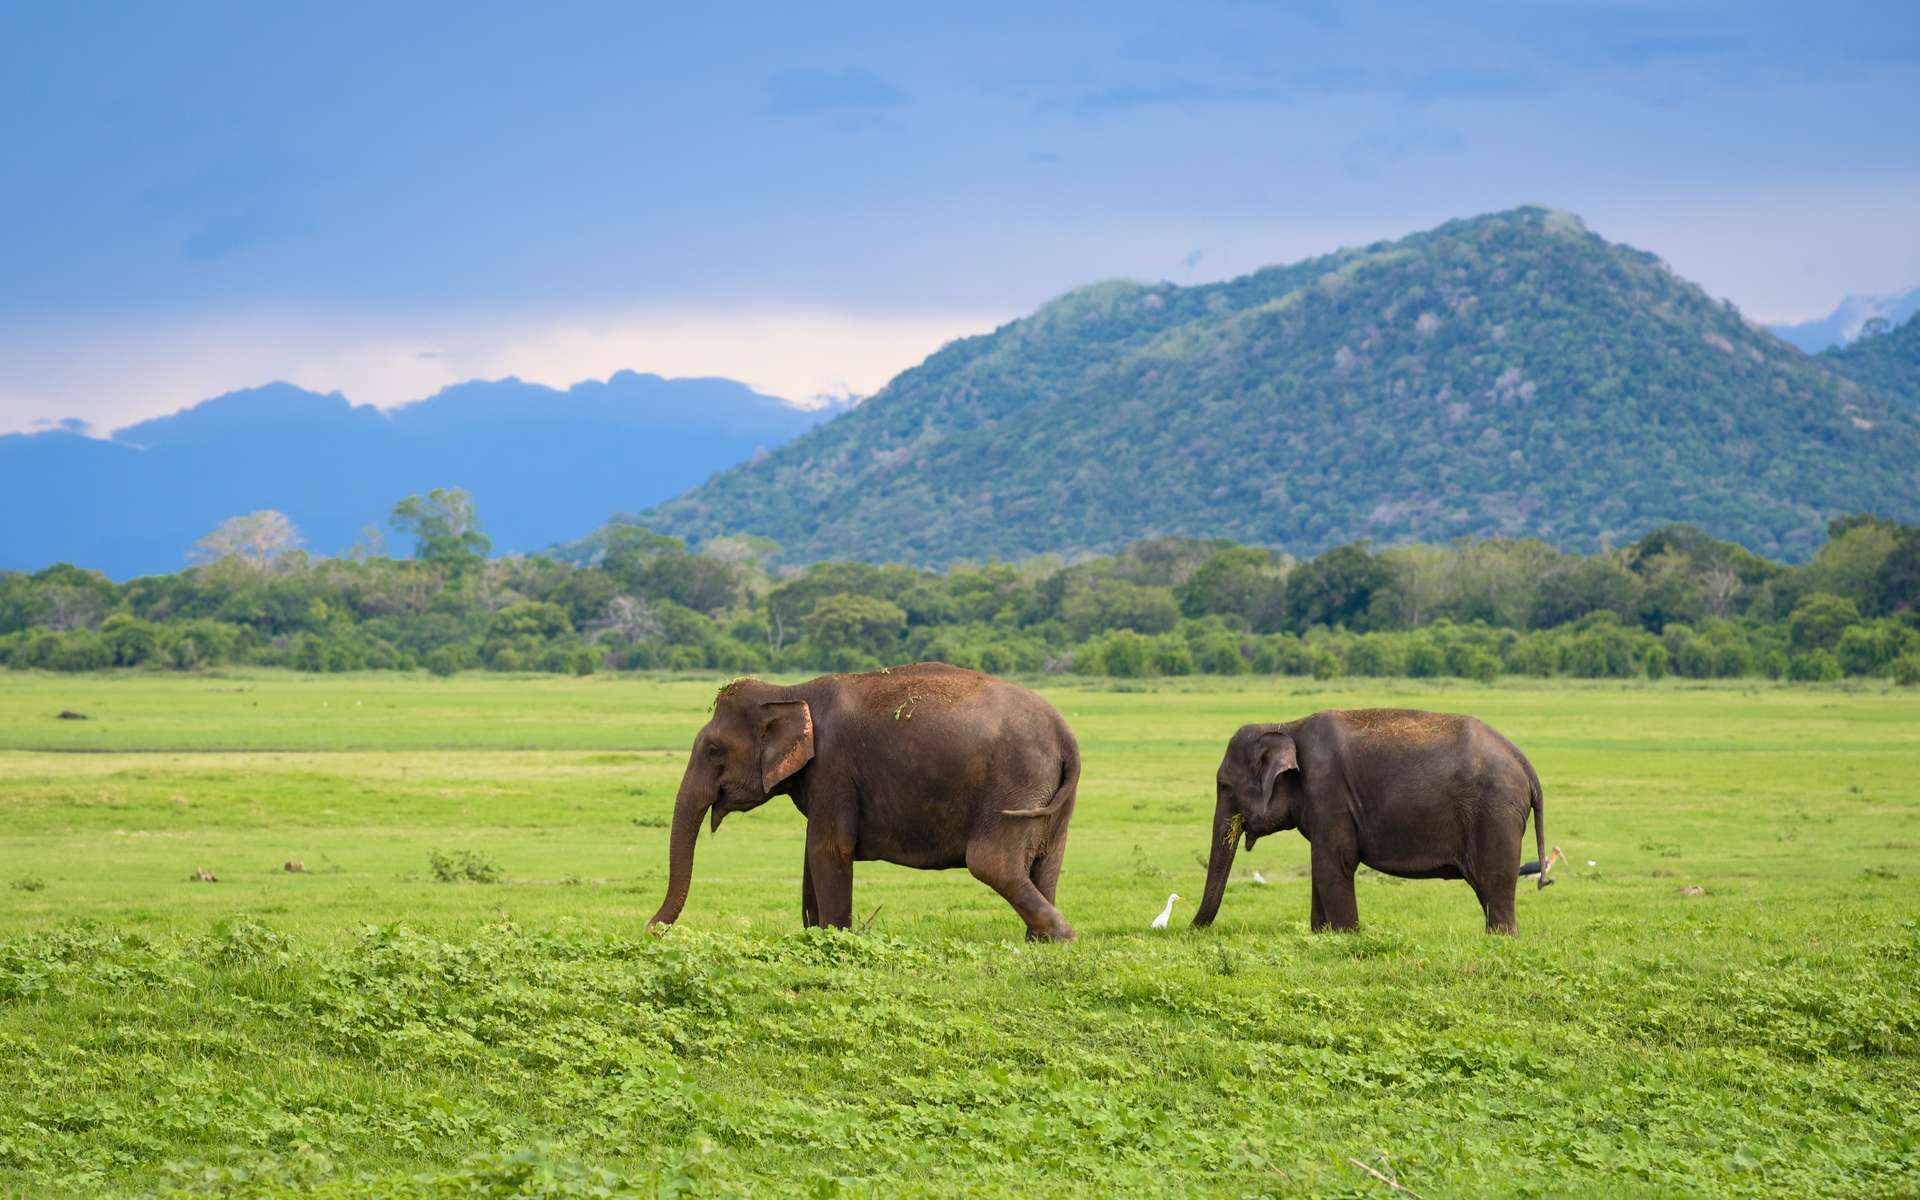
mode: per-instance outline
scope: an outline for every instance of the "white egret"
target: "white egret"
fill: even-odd
[[[1268,882],[1262,875],[1259,870],[1255,869],[1252,873],[1252,880],[1255,884],[1264,885]]]
[[[1151,923],[1151,929],[1166,929],[1175,903],[1179,898],[1178,893],[1169,895],[1165,907],[1154,919]]]

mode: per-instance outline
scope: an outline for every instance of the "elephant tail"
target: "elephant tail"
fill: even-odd
[[[1540,890],[1550,885],[1546,871],[1548,865],[1544,829],[1544,807],[1542,785],[1531,763],[1526,762],[1526,769],[1531,795],[1531,810],[1536,837],[1536,850],[1541,869],[1538,876],[1536,888]]]
[[[1035,807],[1001,810],[1002,814],[1011,817],[1048,817],[1056,815],[1072,802],[1077,790],[1077,784],[1080,772],[1080,762],[1077,747],[1069,736],[1064,747],[1060,769],[1060,778],[1055,790],[1045,803]]]

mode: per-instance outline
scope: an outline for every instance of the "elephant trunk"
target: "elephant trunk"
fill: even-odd
[[[694,782],[690,768],[677,793],[671,833],[669,878],[667,894],[660,908],[648,922],[649,926],[673,923],[681,913],[689,891],[693,857],[701,819],[713,802],[712,797],[702,795]]]
[[[1209,926],[1217,914],[1236,853],[1244,821],[1234,809],[1231,798],[1223,793],[1218,799],[1212,830],[1212,838],[1206,886],[1202,900],[1192,920],[1192,926],[1199,927]]]

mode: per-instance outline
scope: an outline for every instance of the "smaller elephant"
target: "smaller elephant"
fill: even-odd
[[[1289,723],[1244,725],[1231,737],[1216,775],[1216,806],[1205,892],[1192,924],[1206,927],[1217,914],[1242,832],[1249,850],[1262,835],[1297,828],[1311,845],[1311,928],[1349,930],[1359,925],[1353,878],[1359,864],[1399,877],[1466,879],[1481,902],[1488,932],[1516,933],[1514,891],[1527,817],[1532,813],[1539,856],[1545,858],[1543,797],[1539,778],[1527,758],[1500,733],[1471,716],[1401,709],[1326,710]]]

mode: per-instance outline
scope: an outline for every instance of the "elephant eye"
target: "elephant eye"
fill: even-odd
[[[706,747],[705,752],[709,759],[718,759],[724,756],[725,752],[723,748],[718,745],[710,742]]]

